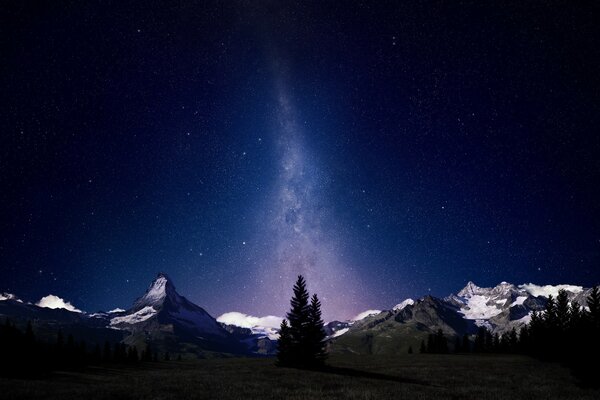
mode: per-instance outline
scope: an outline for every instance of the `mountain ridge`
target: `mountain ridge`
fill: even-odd
[[[127,310],[117,309],[107,312],[86,313],[76,309],[68,302],[56,296],[45,296],[59,299],[44,307],[40,301],[36,304],[24,302],[15,295],[3,292],[0,296],[0,315],[23,321],[35,319],[37,325],[50,332],[73,329],[91,336],[105,336],[142,348],[148,343],[160,350],[200,357],[222,354],[254,354],[267,355],[275,353],[279,316],[256,317],[234,312],[226,313],[216,319],[203,309],[178,293],[172,280],[161,271],[148,287],[144,294],[138,297]],[[516,285],[504,281],[493,287],[481,287],[469,280],[462,289],[443,298],[427,295],[415,300],[409,298],[387,310],[368,310],[349,320],[328,322],[325,327],[332,351],[361,352],[369,353],[403,351],[409,344],[414,346],[429,333],[439,329],[449,336],[472,334],[482,325],[494,333],[502,334],[514,328],[518,329],[529,322],[532,312],[543,310],[549,295],[556,296],[561,289],[567,290],[569,300],[585,306],[585,300],[590,290],[577,285],[536,285],[531,283]],[[71,311],[64,309],[65,305],[71,306]]]

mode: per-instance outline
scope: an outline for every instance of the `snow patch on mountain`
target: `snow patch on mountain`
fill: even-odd
[[[466,307],[461,308],[460,311],[464,316],[464,318],[471,320],[477,320],[488,319],[500,314],[503,310],[493,305],[488,305],[489,297],[481,295],[473,295],[467,299]]]
[[[523,305],[524,301],[529,297],[525,296],[518,296],[515,300],[511,305],[511,307],[514,306],[519,305]]]
[[[395,306],[394,306],[392,310],[397,311],[404,309],[406,306],[410,305],[414,305],[415,301],[413,299],[409,298],[403,301]]]
[[[0,301],[10,300],[14,300],[19,302],[22,303],[22,300],[18,299],[14,294],[3,292],[5,293],[0,293]]]
[[[114,313],[119,313],[127,311],[125,310],[120,308],[116,308],[107,312],[111,314]]]
[[[266,336],[272,340],[277,340],[279,337],[279,328],[284,318],[270,315],[262,317],[257,317],[239,312],[227,312],[218,317],[216,321],[226,324],[250,329],[252,333]]]
[[[73,306],[71,303],[57,296],[51,294],[41,298],[36,304],[37,306],[45,308],[56,309],[65,309],[72,312],[82,313],[82,311]]]
[[[575,294],[581,293],[585,289],[581,286],[577,286],[564,284],[558,285],[550,285],[540,286],[531,283],[519,285],[519,289],[521,289],[527,292],[536,297],[540,296],[547,297],[551,295],[554,297],[558,296],[559,291],[562,289]]]
[[[136,312],[131,314],[119,317],[115,317],[111,319],[110,324],[112,326],[123,324],[135,324],[146,320],[154,316],[157,312],[153,307],[147,306]]]
[[[348,332],[350,328],[343,328],[333,333],[332,338],[338,337]]]
[[[352,317],[351,321],[359,321],[370,316],[379,314],[380,312],[381,314],[381,310],[376,310],[372,309],[374,310],[367,310],[357,315],[353,318]]]

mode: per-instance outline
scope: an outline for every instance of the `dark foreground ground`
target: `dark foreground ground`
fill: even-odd
[[[139,368],[92,368],[82,373],[56,373],[52,377],[34,380],[0,379],[0,398],[13,399],[31,398],[50,399],[215,399],[388,399],[600,399],[600,391],[578,387],[570,372],[556,364],[548,364],[520,356],[486,355],[426,355],[414,354],[394,358],[346,356],[332,357],[329,363],[332,367],[329,371],[314,372],[274,367],[272,359],[222,359],[193,362],[165,362],[143,366]]]

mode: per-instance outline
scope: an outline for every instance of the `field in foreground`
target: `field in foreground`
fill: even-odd
[[[600,391],[578,387],[570,372],[556,364],[546,364],[526,357],[497,355],[427,355],[415,354],[392,358],[369,356],[337,356],[330,359],[331,370],[324,372],[306,371],[274,367],[272,359],[221,359],[192,362],[165,362],[143,366],[135,369],[123,368],[92,368],[83,373],[57,373],[48,378],[35,380],[0,379],[0,398],[79,399],[188,399],[382,399],[390,398],[431,399],[600,399]]]

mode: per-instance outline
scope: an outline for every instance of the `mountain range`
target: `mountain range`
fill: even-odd
[[[58,331],[101,344],[105,341],[122,342],[142,349],[149,343],[158,351],[182,355],[188,358],[202,358],[229,355],[269,355],[275,353],[280,318],[272,316],[258,318],[235,312],[227,313],[216,319],[199,306],[178,294],[172,281],[165,273],[159,273],[143,295],[127,310],[118,309],[109,312],[85,313],[55,296],[48,296],[37,304],[24,302],[12,294],[0,293],[0,316],[9,318],[22,327],[31,320],[38,336],[52,341]],[[416,348],[427,335],[440,329],[449,337],[473,334],[482,325],[494,333],[502,334],[529,322],[533,311],[538,311],[544,308],[549,295],[557,296],[559,289],[567,290],[570,300],[585,306],[585,301],[591,289],[573,285],[541,286],[531,284],[515,285],[505,282],[491,288],[482,288],[469,281],[464,288],[444,298],[428,296],[415,300],[407,299],[387,310],[367,310],[350,320],[329,322],[325,325],[330,351],[364,354],[373,354],[406,352],[409,346]]]

